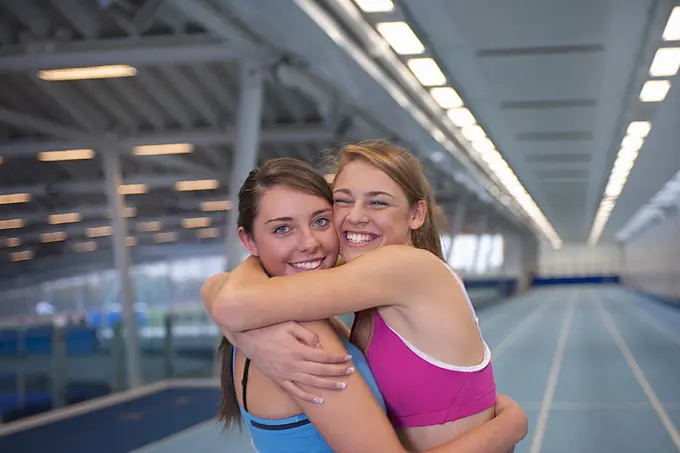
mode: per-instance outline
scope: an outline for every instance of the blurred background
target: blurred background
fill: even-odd
[[[0,0],[0,451],[178,451],[190,448],[252,452],[246,434],[222,431],[213,420],[219,400],[214,356],[221,336],[203,308],[198,289],[210,275],[232,268],[246,256],[235,235],[235,193],[250,170],[269,158],[287,156],[306,160],[325,175],[324,156],[344,143],[379,137],[403,145],[422,161],[440,209],[441,242],[448,262],[463,278],[495,358],[500,389],[520,402],[530,416],[530,434],[516,451],[680,451],[680,219],[680,92],[675,85],[680,64],[680,4],[675,0],[474,0]]]

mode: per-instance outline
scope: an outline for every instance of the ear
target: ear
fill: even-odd
[[[239,239],[241,243],[252,256],[258,256],[258,252],[255,243],[252,238],[242,227],[238,227],[238,233]]]
[[[424,200],[420,200],[413,204],[410,210],[409,217],[409,226],[411,230],[417,230],[424,224],[427,213],[427,202]]]

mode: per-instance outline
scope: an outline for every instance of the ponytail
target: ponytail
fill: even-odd
[[[238,424],[241,428],[241,413],[236,394],[236,390],[233,373],[233,345],[223,336],[218,349],[218,357],[222,364],[220,380],[221,382],[221,399],[218,414],[218,419],[224,423],[225,428]]]

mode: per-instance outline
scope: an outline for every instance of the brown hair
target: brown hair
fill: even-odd
[[[297,159],[287,158],[277,158],[266,161],[262,166],[251,171],[239,190],[238,201],[238,227],[242,227],[247,234],[253,236],[253,223],[259,212],[259,205],[261,198],[266,191],[277,186],[283,186],[326,199],[332,206],[333,198],[331,188],[324,178],[305,162]],[[241,414],[236,395],[236,389],[233,373],[233,345],[223,336],[218,349],[218,356],[221,360],[221,400],[217,418],[225,423],[225,429],[234,424],[240,424]]]
[[[346,145],[341,148],[336,158],[336,178],[347,164],[357,160],[361,160],[370,164],[385,173],[400,186],[407,198],[409,203],[413,204],[421,200],[426,202],[426,213],[423,225],[419,228],[411,231],[411,242],[415,247],[428,250],[444,261],[441,245],[441,240],[437,225],[437,208],[422,165],[415,156],[396,144],[380,140],[370,140]]]

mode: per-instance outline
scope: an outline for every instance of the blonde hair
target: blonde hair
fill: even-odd
[[[411,243],[417,248],[428,250],[444,261],[440,237],[437,225],[437,207],[434,201],[430,186],[425,175],[423,167],[416,157],[401,147],[393,143],[380,140],[371,140],[343,146],[334,157],[335,175],[339,175],[343,169],[348,163],[359,160],[369,163],[386,174],[400,186],[407,198],[408,202],[412,205],[422,200],[426,202],[426,212],[423,225],[419,228],[411,231]]]

